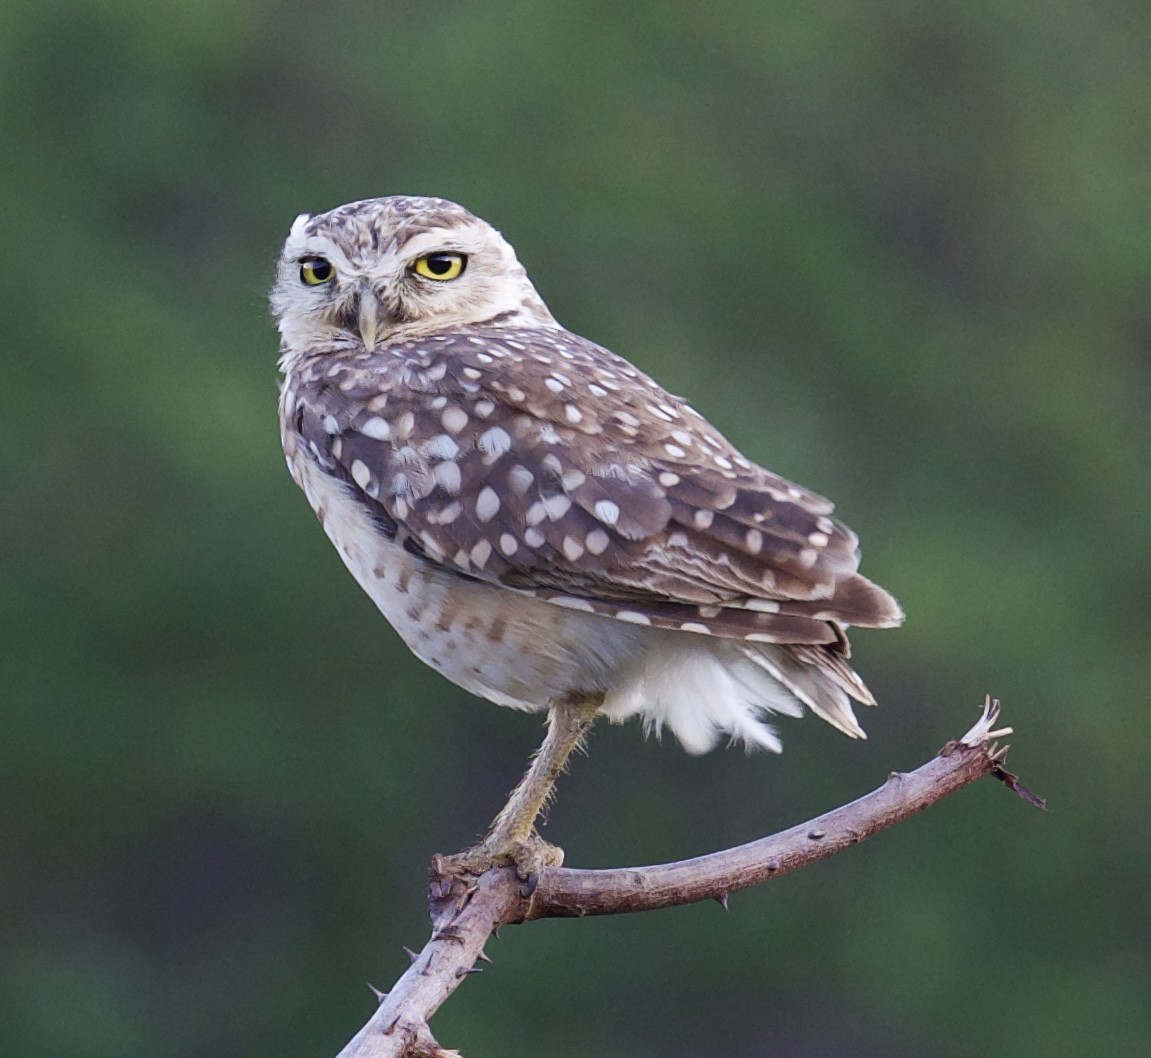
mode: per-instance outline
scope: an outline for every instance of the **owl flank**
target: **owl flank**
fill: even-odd
[[[849,701],[874,702],[848,661],[847,626],[892,627],[903,619],[895,599],[859,574],[857,537],[831,516],[832,504],[749,461],[694,410],[622,358],[557,324],[508,244],[496,230],[458,205],[441,199],[397,196],[351,203],[320,215],[297,217],[284,247],[270,300],[281,336],[281,436],[289,468],[353,576],[416,655],[459,686],[503,706],[549,712],[548,733],[528,772],[480,845],[452,860],[454,870],[479,872],[494,863],[516,863],[523,872],[563,861],[560,851],[540,840],[534,826],[568,757],[599,713],[617,722],[638,715],[648,730],[669,729],[690,753],[706,752],[724,737],[778,752],[781,746],[766,714],[801,715],[804,706],[851,737],[864,737]]]

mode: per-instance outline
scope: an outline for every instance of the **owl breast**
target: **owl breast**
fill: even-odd
[[[344,483],[324,472],[299,444],[286,443],[290,469],[350,572],[414,654],[445,677],[470,692],[504,706],[531,711],[545,710],[552,702],[579,695],[607,692],[639,667],[646,654],[652,630],[561,607],[447,571],[408,551],[383,533]]]

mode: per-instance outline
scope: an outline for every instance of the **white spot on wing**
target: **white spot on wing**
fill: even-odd
[[[548,518],[553,521],[557,521],[567,513],[571,506],[571,500],[565,495],[561,494],[545,498],[543,502]]]
[[[414,414],[410,411],[404,411],[396,420],[393,424],[393,428],[395,435],[398,440],[404,440],[410,435],[414,428]]]
[[[621,512],[619,506],[611,500],[598,500],[594,506],[594,512],[596,517],[601,521],[608,525],[615,525],[619,518]]]
[[[433,477],[437,484],[450,493],[454,494],[459,492],[462,482],[462,478],[459,465],[455,462],[445,461],[436,465],[433,470]]]
[[[357,459],[353,461],[351,468],[351,472],[354,482],[362,489],[367,489],[372,480],[372,475],[368,466],[362,461]]]
[[[610,541],[608,534],[602,529],[597,528],[588,533],[585,541],[587,550],[592,554],[597,556],[603,553],[608,548]]]
[[[450,433],[458,433],[465,428],[468,422],[468,414],[462,409],[456,406],[452,406],[444,409],[441,415],[441,421],[445,429]]]
[[[475,502],[475,511],[477,519],[482,522],[490,521],[498,512],[500,508],[500,500],[498,494],[489,486],[485,486],[478,495]]]
[[[558,595],[549,598],[549,602],[560,607],[588,612],[594,612],[594,607],[588,600],[576,597],[563,595]]]
[[[384,441],[389,439],[391,435],[391,429],[386,420],[378,416],[373,416],[364,422],[359,429],[363,435],[376,440]]]
[[[744,608],[752,611],[766,613],[778,613],[780,609],[779,603],[775,601],[751,598],[744,604]]]
[[[499,426],[494,426],[481,434],[477,442],[477,447],[486,454],[497,457],[507,452],[512,447],[512,439],[506,430]]]
[[[435,459],[450,460],[455,459],[460,450],[458,445],[449,435],[442,434],[435,437],[426,444],[425,451],[428,456]]]
[[[508,471],[508,482],[513,492],[519,496],[524,496],[535,480],[534,474],[521,464],[517,464]]]
[[[620,610],[615,613],[616,619],[627,623],[643,625],[651,625],[651,619],[646,615],[635,611],[625,610]]]

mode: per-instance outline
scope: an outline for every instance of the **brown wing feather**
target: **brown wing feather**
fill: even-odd
[[[693,410],[614,354],[563,330],[494,330],[485,334],[437,335],[430,341],[301,366],[295,425],[325,469],[344,478],[386,528],[414,550],[470,576],[623,620],[734,638],[845,649],[841,624],[892,626],[902,617],[891,595],[856,573],[859,559],[856,535],[831,518],[831,503],[748,461]]]

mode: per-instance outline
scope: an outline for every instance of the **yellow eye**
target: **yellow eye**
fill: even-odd
[[[334,266],[325,258],[317,256],[303,258],[300,262],[300,279],[305,285],[312,286],[322,285],[333,279],[335,275]]]
[[[416,260],[413,267],[416,274],[425,278],[438,281],[447,281],[457,278],[465,270],[467,259],[464,255],[452,252],[437,252],[422,256]]]

